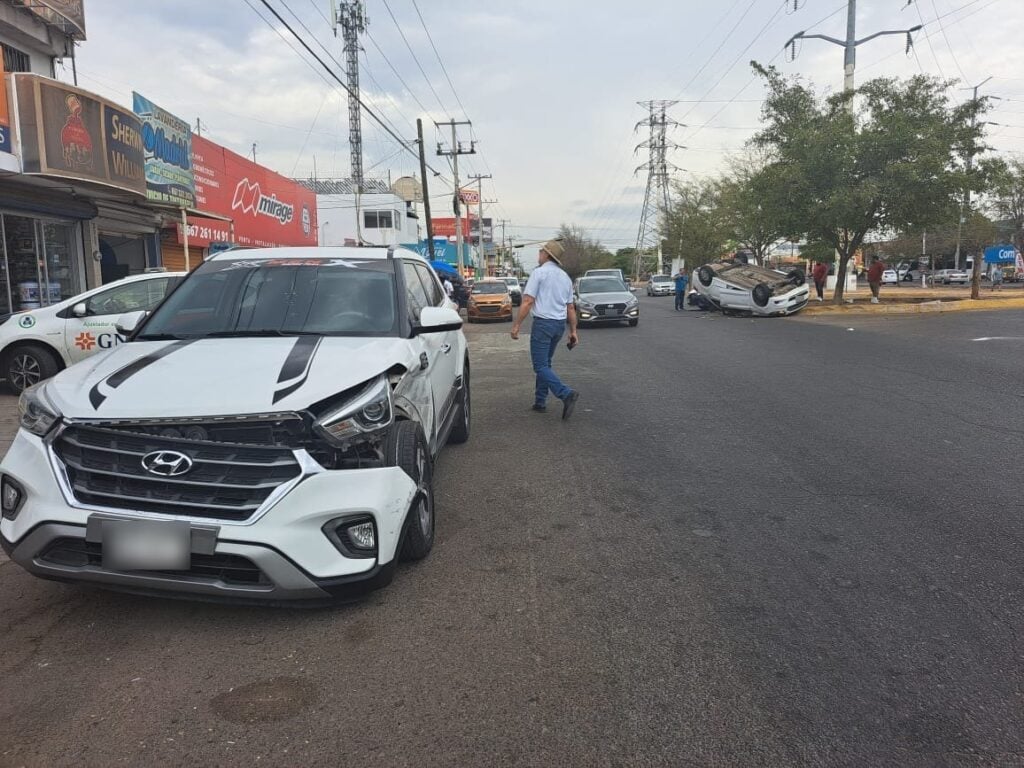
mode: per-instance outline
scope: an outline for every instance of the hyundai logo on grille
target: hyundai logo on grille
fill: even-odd
[[[193,461],[190,457],[177,451],[168,451],[153,451],[142,458],[142,466],[149,472],[155,475],[170,477],[183,475],[192,469]]]

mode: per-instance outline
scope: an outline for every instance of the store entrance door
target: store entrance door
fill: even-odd
[[[7,313],[47,306],[82,293],[83,275],[75,241],[76,224],[4,213],[0,219],[0,231],[3,243],[3,268],[0,274],[0,309]]]

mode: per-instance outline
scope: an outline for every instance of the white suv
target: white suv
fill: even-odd
[[[226,252],[205,262],[154,312],[125,315],[119,324],[129,341],[24,392],[20,406],[22,427],[0,467],[0,542],[13,560],[37,576],[96,584],[128,591],[244,601],[335,600],[388,584],[398,558],[423,559],[434,540],[433,458],[446,442],[465,442],[470,430],[470,368],[460,317],[427,262],[410,250],[369,248],[292,248]]]

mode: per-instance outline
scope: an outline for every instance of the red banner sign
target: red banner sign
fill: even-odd
[[[431,218],[434,236],[452,238],[456,237],[456,220],[453,216],[449,218]],[[468,239],[471,233],[471,221],[477,221],[477,217],[468,214],[462,218],[462,226],[463,236]]]
[[[192,139],[192,153],[197,209],[232,218],[232,223],[189,216],[189,244],[202,247],[217,241],[233,242],[248,247],[313,246],[318,245],[316,217],[316,195],[310,190],[215,143],[194,135]],[[183,242],[179,224],[178,240]]]

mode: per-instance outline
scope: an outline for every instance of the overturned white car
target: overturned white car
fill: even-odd
[[[786,273],[734,260],[720,260],[697,268],[693,283],[698,293],[705,298],[717,309],[725,313],[749,313],[761,316],[782,316],[796,313],[807,305],[810,293],[802,270],[794,269]]]

